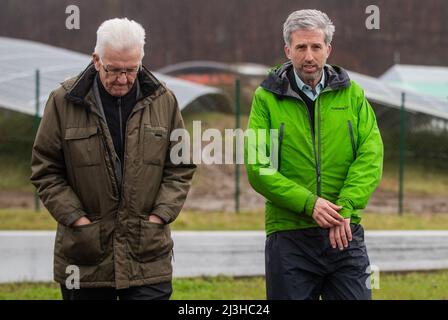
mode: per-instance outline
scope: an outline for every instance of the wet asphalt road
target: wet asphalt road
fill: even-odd
[[[235,232],[229,231],[204,231],[198,232],[188,231],[172,232],[175,243],[174,254],[174,277],[191,277],[203,275],[213,276],[218,274],[240,276],[264,275],[264,245],[265,237],[264,232],[256,231]],[[382,272],[389,271],[402,271],[448,269],[448,231],[367,231],[365,238],[372,266],[373,264]],[[52,281],[52,254],[54,242],[54,232],[40,231],[1,231],[0,236],[0,282],[33,281]]]

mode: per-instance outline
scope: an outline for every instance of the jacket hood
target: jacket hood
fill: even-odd
[[[97,73],[93,63],[90,63],[79,75],[60,84],[67,90],[66,99],[74,103],[86,106],[89,104],[85,100],[85,98],[91,89]],[[139,83],[139,94],[137,100],[143,99],[155,93],[159,88],[163,88],[159,80],[147,69],[143,66],[141,71],[138,73],[137,80]]]
[[[270,72],[267,78],[261,83],[261,87],[275,94],[282,96],[288,96],[288,94],[291,90],[291,85],[287,76],[287,72],[293,67],[291,62],[289,61],[278,67],[273,68]],[[328,87],[332,90],[337,90],[345,88],[350,86],[351,82],[347,72],[341,67],[328,64],[324,66],[324,71],[328,78],[326,87]]]

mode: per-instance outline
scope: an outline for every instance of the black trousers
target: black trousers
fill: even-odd
[[[71,289],[67,289],[65,285],[61,284],[61,288],[63,300],[140,300],[169,300],[172,293],[172,282],[165,282],[156,284],[135,287],[131,287],[126,289],[104,288],[91,288]]]
[[[266,286],[268,299],[283,300],[316,300],[320,298],[326,300],[370,300],[371,296],[369,268],[370,264],[364,240],[364,231],[361,225],[351,224],[353,240],[349,242],[349,246],[340,252],[339,247],[332,248],[329,239],[329,229],[314,228],[299,230],[277,232],[268,236],[265,248]]]

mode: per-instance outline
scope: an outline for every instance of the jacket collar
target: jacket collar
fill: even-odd
[[[89,106],[88,100],[91,100],[93,85],[97,72],[92,62],[76,78],[68,80],[62,83],[62,85],[67,91],[65,98],[73,103],[85,106]],[[153,95],[160,90],[166,91],[164,87],[146,67],[143,67],[137,77],[138,85],[139,91],[138,89],[137,102]]]
[[[291,96],[295,97],[298,96],[292,89],[291,85],[287,76],[287,72],[293,67],[291,62],[289,61],[279,67],[272,69],[267,78],[261,83],[261,87],[277,95],[282,96]],[[326,88],[333,90],[337,90],[349,87],[351,83],[350,84],[350,79],[347,73],[344,69],[340,67],[326,64],[324,67],[324,71],[328,79]]]

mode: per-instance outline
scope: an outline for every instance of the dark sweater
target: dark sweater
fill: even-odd
[[[120,159],[122,167],[124,160],[124,155],[126,131],[126,123],[137,101],[137,87],[135,83],[129,92],[125,96],[119,97],[115,97],[109,94],[104,87],[98,76],[98,83],[99,91],[107,123],[113,142],[116,153]],[[119,123],[121,118],[121,124]]]

